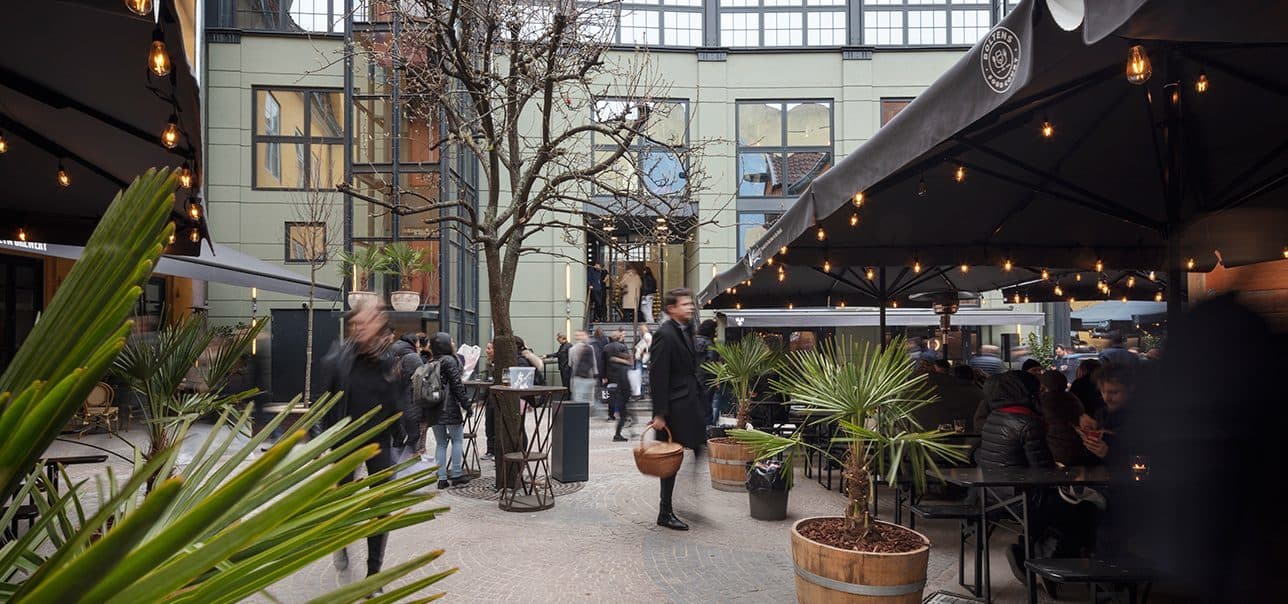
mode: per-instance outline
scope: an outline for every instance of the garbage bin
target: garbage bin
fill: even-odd
[[[554,420],[551,458],[553,478],[563,483],[584,481],[588,480],[588,454],[590,402],[567,401],[560,408]]]

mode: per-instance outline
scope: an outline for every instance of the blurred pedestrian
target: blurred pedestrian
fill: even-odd
[[[663,298],[664,311],[667,316],[654,335],[651,351],[650,377],[653,391],[653,419],[650,425],[658,431],[669,431],[671,439],[685,447],[693,449],[699,458],[705,440],[704,419],[700,401],[697,368],[691,322],[695,313],[695,305],[691,290],[681,288],[668,291]],[[660,480],[660,503],[657,524],[675,530],[688,530],[689,526],[674,514],[672,499],[675,483],[675,475]]]
[[[971,358],[968,363],[971,367],[982,371],[989,376],[996,375],[1006,372],[1007,368],[1000,358],[1000,348],[995,345],[986,345],[980,346],[979,353]]]

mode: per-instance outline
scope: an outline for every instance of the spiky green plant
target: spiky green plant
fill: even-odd
[[[866,342],[860,345],[846,338],[825,343],[817,349],[790,353],[771,385],[803,406],[799,411],[809,418],[805,425],[832,426],[838,427],[830,442],[844,445],[846,453],[839,461],[848,484],[848,502],[844,514],[847,530],[864,535],[873,525],[868,503],[876,483],[871,479],[874,472],[894,486],[906,461],[915,490],[924,490],[927,470],[938,473],[937,460],[966,460],[961,447],[942,442],[949,433],[922,430],[912,414],[919,408],[936,400],[924,374],[917,374],[907,358],[903,341],[894,341],[882,352]],[[729,435],[752,448],[759,459],[792,453],[801,446],[811,448],[834,460],[829,447],[804,442],[801,429],[788,438],[753,430],[730,430]]]
[[[396,275],[399,279],[400,289],[409,290],[413,279],[419,274],[433,271],[434,264],[428,249],[415,247],[405,242],[395,242],[383,246],[381,251],[383,258],[380,270],[387,274]]]
[[[717,387],[724,386],[729,387],[736,400],[736,427],[741,428],[746,426],[751,400],[760,377],[775,371],[781,361],[781,356],[768,347],[760,337],[752,335],[733,343],[721,342],[713,342],[712,348],[719,356],[719,360],[705,362],[701,368],[711,375],[710,385]]]
[[[97,498],[89,498],[85,484],[62,480],[63,491],[56,489],[33,467],[122,349],[131,326],[127,318],[174,225],[167,226],[177,182],[171,171],[149,170],[116,197],[47,310],[0,380],[0,502],[34,500],[40,513],[33,527],[0,545],[0,602],[237,602],[356,539],[425,522],[444,510],[410,511],[431,497],[424,490],[437,479],[432,469],[394,478],[405,465],[342,485],[340,481],[377,452],[366,440],[395,419],[363,431],[367,417],[340,421],[305,443],[305,430],[323,419],[335,400],[318,401],[295,425],[296,431],[258,458],[254,454],[290,413],[285,411],[249,440],[238,436],[250,423],[249,411],[230,422],[228,409],[191,462],[176,470],[177,448],[169,446],[147,461],[139,454],[132,473],[124,482],[110,472],[96,480]],[[435,551],[320,597],[321,602],[354,602],[435,559]],[[392,590],[372,602],[403,601],[453,571],[448,569]],[[15,505],[0,513],[0,526],[8,527],[16,511]]]
[[[341,261],[339,265],[339,275],[343,279],[355,276],[355,281],[350,285],[354,290],[365,291],[372,291],[374,285],[371,281],[375,273],[379,272],[385,261],[382,251],[383,247],[379,245],[356,245],[352,251],[341,251],[339,255]],[[356,268],[356,275],[351,275],[351,271]]]

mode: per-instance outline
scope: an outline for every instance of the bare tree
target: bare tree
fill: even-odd
[[[308,187],[292,196],[291,207],[300,227],[287,245],[296,251],[297,257],[306,259],[309,270],[309,290],[306,306],[305,368],[303,390],[304,402],[311,402],[311,380],[312,376],[315,296],[318,272],[326,267],[333,253],[339,250],[343,240],[338,231],[336,220],[339,204],[338,196],[333,192],[319,188],[315,180]]]

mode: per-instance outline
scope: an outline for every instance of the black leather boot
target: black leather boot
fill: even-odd
[[[657,520],[657,524],[664,527],[675,530],[684,531],[688,530],[689,526],[678,518],[672,511],[669,506],[663,506],[660,512]]]

